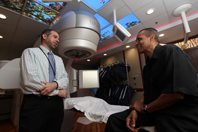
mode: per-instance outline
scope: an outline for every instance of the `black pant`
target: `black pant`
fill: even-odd
[[[24,95],[24,97],[20,111],[19,130],[19,132],[60,132],[64,114],[63,101],[64,100],[60,97],[56,96],[50,97],[46,96],[28,95]]]
[[[126,110],[122,112],[113,114],[109,117],[106,125],[105,132],[127,132],[129,131],[127,127],[126,126],[126,119],[129,115],[131,111],[131,110],[127,109],[129,110]],[[145,126],[154,126],[154,122],[149,114],[138,114],[138,118],[136,122],[136,127]],[[139,130],[139,132],[143,131],[145,130]]]

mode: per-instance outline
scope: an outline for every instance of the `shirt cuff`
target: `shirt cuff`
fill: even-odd
[[[58,95],[59,91],[60,90],[55,89],[52,93],[48,94],[48,96],[54,96]]]

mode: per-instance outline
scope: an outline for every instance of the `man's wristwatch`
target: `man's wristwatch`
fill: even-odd
[[[56,83],[57,83],[57,85],[56,89],[58,89],[58,85],[57,81],[53,81]]]
[[[142,110],[146,113],[148,113],[147,108],[147,104],[144,104],[142,109],[144,109]]]

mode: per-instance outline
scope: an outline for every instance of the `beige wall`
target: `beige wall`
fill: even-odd
[[[127,64],[129,64],[131,68],[130,72],[128,73],[129,85],[133,87],[134,88],[143,88],[142,75],[141,71],[140,58],[138,52],[136,48],[132,48],[125,51],[125,57],[127,61]]]

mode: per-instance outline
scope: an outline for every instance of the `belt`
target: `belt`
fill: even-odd
[[[53,96],[39,95],[32,94],[28,94],[23,96],[29,97],[33,97],[44,98],[48,99],[61,98],[58,96]]]

